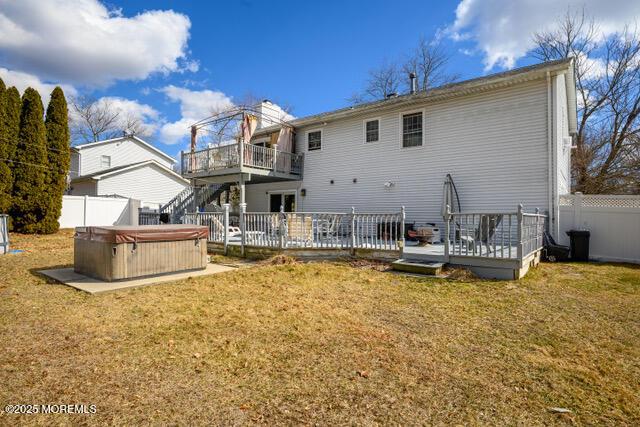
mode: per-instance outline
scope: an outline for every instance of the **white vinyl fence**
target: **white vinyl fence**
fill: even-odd
[[[640,263],[640,196],[604,195],[584,195],[580,193],[565,195],[560,197],[560,228],[559,243],[569,245],[569,239],[565,232],[572,229],[590,230],[590,257],[597,260],[623,262]]]
[[[123,225],[138,225],[138,209],[140,205],[140,201],[133,199],[105,197],[79,196],[63,195],[62,213],[59,219],[60,228],[72,228],[80,226],[100,226]]]

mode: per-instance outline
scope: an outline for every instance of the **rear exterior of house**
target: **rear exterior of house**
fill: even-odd
[[[405,205],[407,222],[442,222],[443,183],[446,175],[451,174],[459,192],[461,211],[486,212],[512,211],[522,202],[526,211],[539,210],[550,213],[549,229],[556,236],[558,232],[558,198],[570,191],[570,163],[571,133],[575,131],[575,89],[572,60],[548,63],[452,85],[429,92],[395,98],[365,106],[295,120],[290,123],[295,127],[295,153],[304,153],[304,168],[301,179],[262,183],[246,182],[247,212],[274,211],[284,204],[286,209],[305,212],[348,212],[352,207],[361,212],[395,212]],[[265,139],[272,130],[266,129],[253,136],[252,143]]]

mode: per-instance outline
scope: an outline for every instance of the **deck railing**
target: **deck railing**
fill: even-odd
[[[160,225],[160,215],[161,215],[159,211],[145,209],[143,208],[139,208],[138,223],[140,225]]]
[[[191,213],[184,216],[184,223],[209,226],[209,240],[218,243],[241,245],[244,251],[244,246],[251,246],[278,249],[339,249],[344,250],[367,249],[386,251],[398,251],[402,247],[404,239],[404,208],[395,213],[356,213],[354,208],[350,213],[304,212],[285,212],[281,209],[279,213],[246,212],[246,206],[241,206],[239,217],[240,228],[229,227],[229,205],[225,204],[221,213]]]
[[[445,223],[445,256],[474,257],[522,260],[543,247],[543,235],[546,229],[546,215],[541,215],[537,209],[535,213],[523,213],[523,208],[520,204],[516,212],[497,212],[493,213],[465,212],[448,213],[448,219]]]
[[[225,228],[229,228],[224,226],[225,222],[225,212],[205,212],[201,213],[188,213],[183,216],[183,224],[198,225],[203,225],[208,227],[209,231],[209,236],[207,240],[218,243],[223,243],[225,240]],[[228,223],[228,212],[226,221]]]
[[[281,151],[272,148],[259,146],[252,144],[241,144],[235,143],[226,145],[207,148],[193,152],[183,152],[181,159],[182,170],[184,174],[195,174],[237,168],[242,166],[273,171],[286,174],[301,175],[303,164],[303,155],[299,154]]]

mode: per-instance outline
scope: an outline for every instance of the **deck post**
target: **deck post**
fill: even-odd
[[[449,263],[450,251],[450,240],[449,242],[450,234],[450,226],[451,210],[450,205],[446,204],[445,221],[445,237],[444,241],[445,249],[444,257],[445,263]]]
[[[273,170],[274,172],[278,172],[277,169],[277,149],[273,149]]]
[[[279,249],[285,248],[286,234],[287,233],[286,226],[286,216],[283,205],[281,205],[280,210],[278,215],[279,245]]]
[[[223,204],[223,214],[224,212],[223,221],[223,240],[224,254],[227,255],[228,253],[228,241],[229,219],[229,210],[230,206],[228,203],[224,203],[226,204]]]
[[[401,233],[399,241],[400,243],[399,248],[401,252],[401,256],[404,249],[405,245],[405,227],[406,215],[405,206],[401,206],[401,228],[400,233]],[[397,235],[396,238],[398,237]]]
[[[245,195],[245,185],[244,176],[241,172],[240,174],[239,180],[240,194],[240,203],[242,204],[246,204]]]
[[[241,236],[241,254],[244,258],[245,255],[246,231],[245,217],[246,209],[246,203],[240,203],[239,207],[240,209],[239,220],[240,224]]]
[[[351,254],[355,256],[356,250],[356,230],[355,211],[355,207],[352,206],[351,209]]]
[[[521,264],[522,263],[523,255],[523,205],[519,203],[517,210],[517,258]]]

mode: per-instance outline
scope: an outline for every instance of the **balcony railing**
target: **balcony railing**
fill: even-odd
[[[271,171],[284,174],[301,175],[303,168],[303,155],[281,151],[271,148],[248,144],[237,144],[232,144],[208,148],[193,152],[184,152],[181,159],[182,173],[186,175],[197,174],[205,174],[213,172],[246,167]]]

